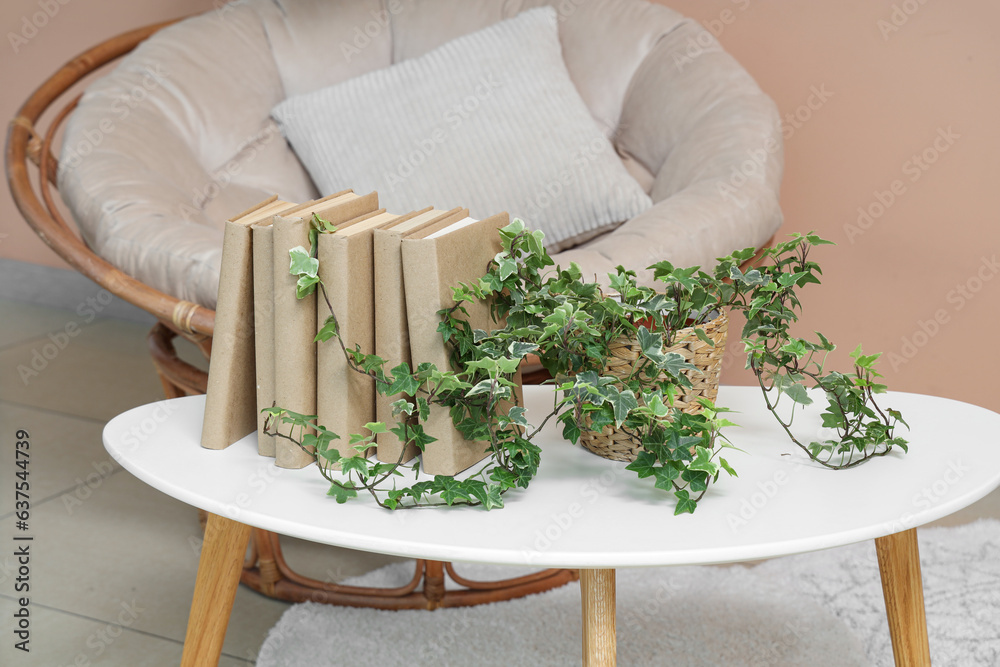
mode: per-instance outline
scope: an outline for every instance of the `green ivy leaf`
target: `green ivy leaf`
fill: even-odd
[[[470,398],[478,395],[491,393],[494,389],[496,385],[495,380],[487,378],[479,382],[470,389],[465,395],[466,398]]]
[[[643,355],[652,360],[655,364],[659,365],[666,362],[666,357],[662,350],[663,343],[661,334],[657,333],[652,333],[644,326],[640,326],[637,331],[637,339],[640,345]]]
[[[295,276],[302,276],[317,277],[319,265],[319,260],[311,256],[309,251],[302,246],[298,246],[293,248],[289,251],[290,261],[289,273]]]
[[[613,408],[616,426],[620,427],[627,417],[630,412],[638,407],[638,402],[632,390],[628,389],[621,391],[612,385],[610,385],[605,388],[607,392],[606,400]]]
[[[695,327],[694,331],[697,337],[703,342],[714,348],[715,347],[715,343],[707,334],[701,327]]]
[[[804,405],[810,405],[813,401],[809,396],[806,389],[802,384],[793,383],[781,389],[786,394],[795,402]]]
[[[706,472],[710,475],[714,475],[718,472],[719,466],[711,460],[711,452],[705,447],[697,446],[694,460],[688,464],[688,469]]]
[[[484,504],[485,510],[490,510],[496,508],[503,508],[504,502],[502,495],[502,488],[498,485],[494,484],[488,486],[488,493],[486,501]]]
[[[449,476],[437,475],[434,479],[436,489],[440,489],[438,493],[447,505],[452,505],[457,500],[466,500],[470,501],[474,498],[465,487],[464,483]]]
[[[368,460],[361,456],[349,456],[341,459],[341,471],[346,475],[352,471],[356,471],[363,478],[368,476]]]
[[[655,417],[662,418],[666,417],[669,413],[669,408],[663,402],[659,393],[643,393],[643,399],[646,407],[649,408]]]
[[[338,504],[343,504],[348,500],[357,496],[356,488],[352,482],[347,482],[345,483],[333,483],[327,493],[327,495],[335,498]]]
[[[408,396],[413,396],[419,390],[419,382],[411,375],[409,366],[404,362],[391,369],[392,381],[386,391],[386,395],[395,395],[401,393]]]
[[[693,514],[697,506],[697,501],[691,498],[690,497],[688,491],[682,489],[674,492],[674,494],[677,499],[677,503],[674,514],[675,516],[685,513],[691,513]]]
[[[526,418],[526,409],[521,406],[513,406],[508,412],[508,418],[510,419],[511,423],[526,427],[529,425]]]
[[[389,432],[386,426],[383,422],[370,422],[365,424],[365,429],[369,431],[373,435]]]
[[[570,412],[566,414],[571,417],[563,421],[562,437],[566,440],[574,444],[578,442],[581,435],[581,430],[578,424],[572,420]]]
[[[725,459],[720,457],[720,464],[723,469],[732,477],[738,477],[737,473]]]
[[[670,463],[653,469],[653,474],[656,478],[656,483],[652,486],[665,491],[673,491],[674,487],[674,481],[681,473]]]
[[[329,315],[326,319],[323,325],[317,333],[314,339],[314,342],[324,342],[337,335],[339,328],[335,315]]]
[[[662,363],[657,364],[657,368],[666,372],[676,378],[681,378],[683,370],[691,370],[698,371],[697,367],[689,363],[681,354],[674,352],[669,352],[664,355],[664,359]]]
[[[317,276],[302,275],[298,279],[296,285],[296,299],[302,299],[311,294],[315,291],[316,285],[320,282]]]
[[[626,470],[634,471],[640,479],[652,476],[656,473],[656,467],[657,461],[655,455],[648,451],[643,450],[638,452],[635,460],[626,466]]]

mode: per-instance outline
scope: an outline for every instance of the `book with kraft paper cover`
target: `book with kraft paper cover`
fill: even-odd
[[[485,273],[490,262],[502,249],[498,230],[510,223],[506,212],[481,220],[466,217],[456,222],[444,222],[426,227],[402,239],[401,245],[410,347],[413,363],[431,362],[441,369],[450,369],[452,351],[438,330],[440,319],[437,311],[454,306],[451,288],[462,282],[475,282]],[[466,440],[453,424],[449,410],[443,406],[433,405],[424,426],[425,433],[437,439],[427,444],[422,455],[422,470],[429,474],[454,475],[487,457],[488,442]],[[492,323],[487,302],[478,302],[467,306],[469,324],[474,329],[489,331],[500,326]]]
[[[431,225],[449,224],[468,217],[468,209],[457,208],[449,211],[431,209],[423,211],[409,220],[399,222],[391,227],[375,230],[374,235],[374,261],[377,268],[375,275],[375,354],[386,360],[386,368],[391,369],[402,363],[413,366],[410,350],[406,313],[406,299],[404,286],[401,247],[402,239]],[[410,443],[403,452],[403,444],[395,433],[389,431],[376,435],[378,460],[385,462],[408,461],[417,455],[418,449]],[[392,414],[392,403],[404,397],[377,394],[376,399],[376,420],[385,424],[391,429],[400,418]]]
[[[289,273],[290,260],[289,251],[296,247],[310,248],[311,219],[314,214],[336,225],[377,209],[377,193],[360,196],[347,192],[292,209],[273,218],[273,259],[274,293],[273,303],[275,372],[274,379],[274,401],[277,406],[306,415],[316,415],[317,383],[316,346],[317,296],[315,292],[301,299],[296,296],[297,277]],[[278,438],[275,444],[275,464],[284,468],[301,468],[315,460],[313,455],[286,438]]]
[[[256,394],[254,320],[254,278],[252,254],[253,250],[251,226],[256,222],[292,205],[272,196],[226,222],[223,239],[223,248],[213,345],[207,389],[205,415],[201,438],[201,446],[210,449],[224,449],[254,431],[257,423],[256,410],[257,403]]]

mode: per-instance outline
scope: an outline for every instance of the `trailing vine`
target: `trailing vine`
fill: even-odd
[[[715,272],[722,296],[732,309],[742,312],[747,317],[742,336],[747,357],[747,366],[754,374],[763,393],[766,405],[792,442],[822,466],[834,469],[854,467],[872,458],[889,454],[895,446],[907,451],[907,441],[894,433],[898,424],[907,425],[899,411],[878,406],[876,395],[885,393],[887,389],[875,367],[880,354],[864,355],[860,344],[850,355],[854,365],[853,374],[825,370],[826,356],[836,348],[822,333],[816,332],[817,341],[791,336],[790,327],[797,321],[801,306],[797,291],[811,283],[820,284],[821,267],[808,258],[813,247],[831,243],[814,234],[795,234],[787,241],[765,250],[756,267],[743,274],[738,263],[749,258],[753,252],[745,250],[722,260]],[[822,392],[828,403],[822,415],[822,426],[835,431],[835,437],[803,443],[791,430],[795,407],[813,403],[809,388]],[[778,413],[777,405],[784,395],[796,405],[787,419]],[[732,281],[731,287],[722,282],[727,278]]]
[[[691,512],[720,473],[737,474],[722,453],[733,445],[723,436],[727,410],[701,398],[698,414],[685,414],[673,404],[678,392],[692,385],[684,373],[694,369],[681,355],[667,351],[679,330],[693,326],[698,337],[712,346],[702,327],[725,309],[742,312],[748,319],[742,334],[749,367],[758,379],[767,406],[791,440],[812,459],[829,468],[848,468],[907,444],[893,432],[903,418],[897,411],[878,407],[874,396],[885,391],[874,365],[879,356],[853,352],[854,373],[825,372],[823,363],[834,345],[820,333],[818,342],[795,337],[788,333],[801,308],[796,289],[818,282],[819,266],[807,258],[813,246],[828,243],[813,234],[796,236],[763,252],[756,266],[744,272],[740,267],[755,255],[750,248],[721,259],[713,274],[660,262],[650,267],[658,288],[638,284],[635,272],[620,266],[609,275],[610,295],[595,282],[584,281],[579,266],[556,267],[544,247],[542,232],[528,230],[518,218],[500,231],[502,248],[479,280],[453,286],[454,307],[440,311],[439,332],[453,351],[452,368],[442,370],[429,363],[389,365],[384,359],[344,343],[315,258],[315,235],[332,227],[314,215],[311,251],[301,247],[291,250],[290,272],[298,277],[297,293],[300,299],[317,290],[328,315],[315,340],[322,345],[336,339],[352,370],[372,377],[378,394],[393,397],[394,423],[373,422],[345,439],[316,422],[316,415],[303,415],[278,407],[268,409],[268,431],[315,452],[331,495],[340,503],[366,492],[383,508],[400,509],[455,505],[501,508],[508,490],[527,487],[540,463],[540,448],[531,441],[552,418],[561,422],[563,438],[576,444],[584,431],[612,427],[642,449],[627,468],[675,497],[675,514]],[[421,463],[379,462],[365,457],[379,433],[389,432],[421,451],[435,439],[422,428],[432,410],[446,409],[463,437],[488,442],[488,457],[467,474],[412,481]],[[536,355],[553,379],[553,406],[531,426],[517,400],[515,376],[528,354]],[[777,407],[783,396],[800,406],[813,402],[806,384],[829,398],[822,425],[835,430],[838,437],[803,444],[792,431],[792,419],[781,416]],[[612,342],[622,336],[638,341],[642,355],[625,378],[608,374],[605,365]],[[488,301],[495,328],[489,332],[470,327],[465,305]]]

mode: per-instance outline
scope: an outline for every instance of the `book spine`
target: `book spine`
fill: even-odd
[[[450,351],[437,329],[440,319],[437,311],[452,304],[443,294],[450,293],[450,289],[443,290],[438,245],[435,240],[419,239],[404,239],[401,247],[403,263],[407,319],[413,365],[431,361],[440,370],[450,370]],[[469,441],[454,427],[449,410],[444,406],[432,405],[428,419],[423,424],[425,433],[437,439],[427,444],[422,455],[421,470],[428,474],[454,475],[483,459],[487,454],[488,443],[484,441]]]
[[[403,362],[411,366],[410,344],[407,323],[401,250],[402,234],[388,230],[375,230],[373,244],[374,266],[378,268],[374,275],[374,294],[375,354],[384,359],[388,370]],[[419,452],[413,444],[407,445],[404,452],[403,443],[395,433],[387,432],[376,435],[378,461],[391,463],[412,460]],[[396,416],[392,415],[392,403],[402,397],[376,394],[376,420],[385,424],[389,429],[394,428],[398,420],[406,415]]]
[[[369,354],[374,347],[372,290],[373,276],[371,232],[349,236],[339,236],[335,234],[321,234],[319,238],[319,275],[325,286],[330,308],[321,296],[318,307],[317,328],[321,328],[332,311],[336,316],[340,334],[347,349],[358,349]],[[374,381],[368,376],[353,369],[337,340],[333,338],[317,346],[317,412],[319,423],[338,434],[341,438],[330,444],[344,457],[361,454],[349,445],[351,434],[369,435],[364,426],[375,420],[374,397]]]
[[[274,354],[274,293],[273,228],[269,225],[253,225],[252,230],[254,310],[258,451],[261,456],[275,457],[275,436],[264,432],[265,423],[267,416],[261,410],[274,406],[275,359]]]
[[[245,225],[227,222],[225,228],[213,352],[211,356],[201,446],[210,449],[223,449],[254,431],[256,423],[255,410],[256,405],[254,360],[252,274],[252,242],[250,229]]]
[[[316,347],[314,340],[316,329],[316,292],[302,299],[295,298],[297,278],[289,273],[290,260],[289,251],[297,245],[309,249],[309,221],[302,219],[276,216],[273,223],[274,329],[275,376],[274,398],[278,407],[308,415],[314,415],[316,406]],[[311,454],[286,438],[278,438],[276,442],[276,465],[285,468],[301,468],[315,460]],[[297,432],[291,436],[299,439],[305,434]]]

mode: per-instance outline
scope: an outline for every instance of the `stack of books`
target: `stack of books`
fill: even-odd
[[[390,405],[401,397],[378,395],[372,377],[352,369],[337,339],[316,343],[314,338],[331,313],[335,312],[344,346],[385,358],[387,371],[404,362],[413,368],[424,361],[449,370],[453,352],[438,331],[439,310],[453,306],[451,287],[478,280],[501,248],[498,230],[509,223],[506,212],[479,221],[470,217],[467,209],[440,210],[429,208],[398,216],[379,208],[377,192],[361,196],[348,191],[299,205],[272,197],[227,221],[201,446],[220,450],[256,431],[260,455],[274,457],[276,466],[300,469],[315,459],[291,440],[265,433],[262,409],[274,406],[317,417],[317,423],[342,436],[331,445],[343,454],[354,453],[348,445],[350,434],[369,434],[364,425],[380,420],[392,428],[397,420]],[[435,439],[422,452],[421,471],[430,474],[454,475],[486,457],[488,443],[467,441],[453,425],[448,409],[433,405],[423,430]],[[297,277],[290,273],[290,250],[298,246],[309,249],[311,222],[314,215],[330,224],[317,238],[318,275],[325,288],[300,299],[296,294]],[[408,461],[419,453],[411,445],[407,450],[393,433],[378,433],[375,455],[383,462]],[[471,327],[488,331],[494,328],[486,302],[467,307]]]

